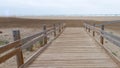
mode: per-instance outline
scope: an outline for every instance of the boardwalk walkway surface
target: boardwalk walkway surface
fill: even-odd
[[[35,61],[28,66],[28,68],[118,68],[117,64],[113,61],[101,47],[88,35],[83,28],[66,28],[64,32],[45,50],[42,54],[37,57]]]

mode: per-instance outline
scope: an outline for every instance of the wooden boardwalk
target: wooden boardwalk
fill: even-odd
[[[64,32],[61,35],[61,36],[54,41],[43,53],[36,58],[34,62],[29,65],[28,68],[118,68],[118,66],[109,56],[93,39],[87,34],[83,28],[66,28]]]

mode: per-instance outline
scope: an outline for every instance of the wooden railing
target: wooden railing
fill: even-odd
[[[94,25],[87,24],[89,23],[84,23],[84,26],[86,30],[89,34],[91,36],[102,46],[105,50],[115,61],[119,66],[120,64],[120,59],[114,55],[113,55],[109,49],[104,46],[105,42],[105,40],[106,40],[111,43],[119,47],[120,47],[120,37],[117,36],[107,32],[104,30],[104,25],[101,25],[101,27],[96,27],[94,23]],[[99,35],[99,38],[96,38],[97,35]]]
[[[64,23],[60,23],[58,24],[54,24],[53,27],[52,27],[48,29],[47,29],[45,24],[43,27],[43,31],[40,32],[31,36],[21,39],[20,36],[20,32],[19,30],[15,31],[13,31],[14,41],[14,42],[8,44],[0,47],[0,55],[1,53],[0,60],[0,64],[5,62],[7,60],[11,58],[16,55],[17,64],[18,68],[23,68],[27,66],[29,64],[38,56],[51,44],[54,39],[55,39],[61,34],[65,27],[65,24]],[[41,47],[29,58],[25,61],[23,57],[23,53],[22,50],[25,49],[26,49],[32,46],[37,42],[39,42],[37,41],[41,42],[42,47]],[[48,38],[48,34],[49,35],[52,34],[53,36],[53,38],[51,39]]]
[[[94,26],[88,24],[84,24],[85,27],[88,32],[92,31],[93,32],[93,36],[95,36],[95,33],[97,33],[101,36],[100,41],[101,44],[104,44],[104,38],[111,42],[112,43],[120,47],[120,37],[117,36],[112,34],[105,31],[104,30],[104,25],[101,26],[101,28],[98,28]]]

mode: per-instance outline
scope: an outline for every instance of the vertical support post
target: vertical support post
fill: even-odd
[[[86,24],[84,23],[85,31],[86,29]]]
[[[54,24],[54,37],[56,37],[56,24]]]
[[[44,37],[43,41],[45,46],[46,43],[47,45],[47,34],[46,29],[46,25],[43,25]]]
[[[86,29],[86,24],[85,23],[83,24],[85,29]]]
[[[89,30],[90,33],[90,27],[88,28]]]
[[[65,27],[65,23],[62,23],[62,31],[63,31]]]
[[[87,32],[87,26],[85,22],[85,27]]]
[[[61,31],[61,23],[59,23],[59,34]]]
[[[61,25],[61,32],[63,29],[63,22]]]
[[[63,29],[66,28],[66,23],[63,23]]]
[[[86,24],[86,31],[88,31],[88,28]]]
[[[14,30],[13,33],[13,37],[14,41],[19,40],[21,39],[20,35],[20,31],[18,30]]]
[[[23,64],[24,64],[23,54],[21,49],[20,49],[17,54],[16,56],[18,68]],[[20,31],[19,30],[15,30],[14,29],[13,34],[14,41],[19,40],[21,39],[20,35]],[[21,46],[21,45],[20,44],[20,46]]]
[[[102,35],[100,38],[100,42],[103,46],[104,42],[104,39]],[[101,28],[101,30],[104,30],[104,25],[102,25]]]
[[[87,33],[89,31],[88,24],[86,24],[87,29]]]
[[[95,36],[95,32],[93,28],[93,38]],[[95,24],[93,24],[93,27],[95,27]]]
[[[65,23],[62,23],[62,31],[65,27]]]

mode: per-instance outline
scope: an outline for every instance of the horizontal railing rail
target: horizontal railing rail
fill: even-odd
[[[14,42],[8,44],[0,47],[0,64],[4,62],[12,57],[16,55],[17,64],[18,68],[23,68],[25,67],[30,63],[40,54],[52,43],[52,41],[56,39],[63,31],[65,27],[65,24],[64,23],[60,23],[58,24],[54,24],[53,27],[51,27],[47,29],[45,24],[43,27],[43,30],[40,32],[35,34],[22,39],[20,38],[20,34],[19,30],[15,31],[13,31],[14,41]],[[41,47],[29,58],[25,61],[23,57],[23,51],[21,50],[26,49],[33,46],[33,44],[37,43],[35,42],[43,42],[41,43],[42,47]],[[51,34],[53,35],[53,39],[50,39],[49,41],[48,35],[49,35]]]
[[[120,47],[120,37],[117,36],[110,33],[106,32],[100,28],[98,28],[94,26],[84,23],[84,25],[88,30],[92,30],[93,32],[97,32],[98,33],[103,37],[108,40],[112,43]]]

